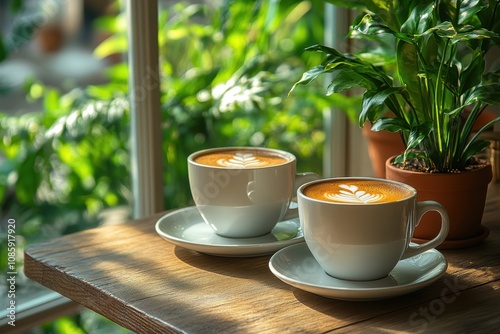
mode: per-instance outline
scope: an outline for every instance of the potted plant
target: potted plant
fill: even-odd
[[[354,87],[364,88],[362,107],[359,117],[360,127],[370,121],[373,131],[384,130],[400,133],[405,146],[404,152],[388,161],[385,177],[402,181],[415,187],[419,192],[419,200],[432,199],[439,201],[448,209],[452,226],[448,238],[442,247],[455,248],[474,245],[486,237],[488,233],[481,223],[488,183],[491,179],[491,166],[477,159],[476,155],[488,146],[489,142],[477,137],[484,131],[500,120],[500,116],[488,122],[478,131],[473,133],[473,126],[488,105],[500,104],[500,70],[496,68],[486,68],[484,56],[500,42],[500,2],[495,0],[427,0],[389,1],[361,0],[352,1],[328,0],[333,4],[359,10],[361,14],[356,17],[351,27],[351,37],[362,37],[366,40],[379,41],[381,36],[392,39],[392,43],[382,45],[384,55],[393,52],[394,66],[375,62],[372,52],[369,57],[362,53],[344,53],[324,45],[310,46],[308,50],[323,52],[326,56],[321,64],[305,72],[300,80],[293,86],[291,92],[297,85],[308,84],[322,74],[331,73],[332,77],[326,94],[340,93]],[[426,227],[435,225],[432,215],[426,215],[414,235],[415,239],[425,240],[430,238],[433,232],[422,231]],[[445,195],[444,199],[438,197],[429,190],[437,190]],[[444,179],[453,185],[440,185],[438,179]],[[417,182],[423,179],[426,185],[421,189]],[[467,206],[477,201],[478,207],[472,209]],[[450,199],[453,194],[458,195],[457,203]],[[385,116],[387,110],[392,111],[393,117]],[[454,213],[453,209],[460,209],[460,213]],[[464,227],[471,222],[473,227]],[[460,184],[466,188],[459,189]]]

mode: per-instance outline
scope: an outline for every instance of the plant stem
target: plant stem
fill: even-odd
[[[435,125],[436,136],[437,140],[438,158],[437,160],[441,167],[448,168],[450,142],[443,142],[447,137],[442,134],[446,131],[450,130],[445,127],[454,126],[453,124],[445,124],[445,121],[448,116],[446,115],[448,91],[446,85],[449,79],[449,73],[453,58],[456,51],[456,46],[452,45],[450,46],[450,40],[447,38],[443,51],[442,57],[440,62],[436,80],[435,93],[432,114],[432,118]]]

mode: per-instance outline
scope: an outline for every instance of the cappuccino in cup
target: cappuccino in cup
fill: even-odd
[[[222,150],[199,155],[195,157],[194,162],[204,165],[225,168],[259,168],[280,165],[291,161],[291,157],[286,155],[279,154],[273,151],[268,151],[253,149],[247,149],[243,150],[239,149],[228,149],[226,150]]]
[[[434,201],[417,202],[417,191],[408,185],[399,182],[374,178],[333,178],[309,182],[299,188],[297,195],[300,221],[306,243],[313,256],[326,273],[336,278],[347,280],[374,280],[386,277],[400,260],[414,256],[441,244],[448,234],[449,226],[447,211],[442,205]],[[437,211],[441,216],[441,231],[435,238],[421,245],[410,244],[412,235],[422,216],[428,211]]]
[[[348,183],[342,180],[331,180],[319,183],[316,183],[304,188],[303,192],[305,196],[322,201],[350,204],[364,204],[385,203],[397,201],[413,196],[415,192],[414,190],[400,185],[374,180],[350,179]]]
[[[291,209],[290,204],[299,186],[309,181],[319,179],[318,175],[311,173],[296,174],[296,158],[291,153],[274,149],[251,147],[226,147],[205,150],[193,153],[188,158],[188,173],[191,192],[195,203],[202,217],[215,233],[223,237],[238,238],[249,238],[262,236],[271,232],[275,225],[280,221],[297,217],[297,209]]]

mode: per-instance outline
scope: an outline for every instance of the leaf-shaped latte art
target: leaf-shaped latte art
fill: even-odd
[[[324,196],[331,200],[352,203],[366,203],[364,204],[375,202],[380,200],[384,196],[381,194],[369,194],[362,190],[359,190],[357,186],[351,185],[347,185],[343,184],[339,186],[344,190],[340,190],[339,193],[328,193]]]
[[[233,157],[228,159],[224,158],[217,161],[218,165],[225,167],[238,168],[242,168],[259,167],[267,165],[267,161],[261,161],[251,153],[235,153]]]

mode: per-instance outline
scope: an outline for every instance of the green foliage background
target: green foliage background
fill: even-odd
[[[322,87],[308,86],[288,98],[286,93],[304,70],[320,60],[320,55],[302,53],[305,47],[323,39],[323,1],[250,1],[217,1],[210,4],[190,5],[183,2],[161,9],[159,19],[160,77],[147,78],[161,85],[165,210],[192,204],[188,185],[186,159],[189,154],[203,148],[234,145],[275,147],[292,152],[298,157],[298,171],[313,171],[321,174],[324,134],[322,126],[322,111],[330,102],[319,93]],[[18,250],[20,254],[26,244],[97,226],[103,221],[100,214],[108,208],[119,206],[131,208],[130,130],[128,71],[125,61],[108,68],[108,83],[79,88],[64,94],[42,82],[26,82],[27,99],[43,99],[43,108],[36,112],[13,116],[0,113],[0,219],[15,218],[17,222]],[[127,45],[124,14],[101,18],[96,27],[113,34],[94,50],[96,55],[103,58],[126,53]],[[72,322],[66,318],[44,327],[45,332],[69,332],[60,328],[72,328],[74,321],[84,326],[79,314]],[[3,36],[0,40],[0,61],[9,55],[9,40],[17,40],[12,36]],[[6,268],[6,248],[2,243],[0,250],[0,268]],[[2,224],[2,240],[5,231]]]

